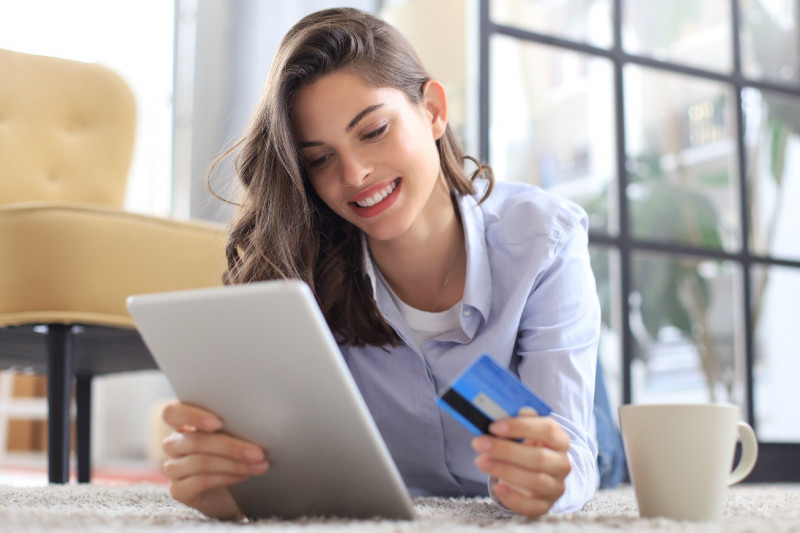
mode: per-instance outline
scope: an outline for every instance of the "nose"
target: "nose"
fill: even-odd
[[[354,153],[345,153],[340,155],[341,169],[341,177],[342,181],[346,186],[357,187],[363,183],[371,173],[371,168],[366,164]]]

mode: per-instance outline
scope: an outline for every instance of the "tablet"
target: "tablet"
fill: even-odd
[[[243,513],[249,518],[319,516],[403,519],[413,519],[413,506],[410,497],[309,287],[301,281],[271,281],[240,285],[128,297],[127,304],[144,341],[180,400],[206,408],[223,419],[223,431],[265,447],[271,465],[267,472],[230,487]]]

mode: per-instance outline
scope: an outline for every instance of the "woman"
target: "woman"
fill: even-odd
[[[241,141],[226,156],[235,152],[237,175],[244,186],[244,196],[228,242],[226,284],[298,277],[311,286],[411,495],[467,496],[491,494],[500,505],[525,516],[578,509],[592,496],[598,484],[597,430],[593,413],[599,310],[587,252],[586,215],[578,206],[522,184],[494,184],[490,168],[480,165],[469,179],[463,168],[464,158],[447,120],[447,99],[443,87],[427,75],[409,44],[389,24],[353,8],[316,12],[297,23],[284,38],[275,57],[262,101]],[[177,402],[166,407],[163,418],[176,430],[163,444],[169,458],[163,466],[175,498],[211,516],[231,519],[240,515],[227,487],[254,474],[268,474],[268,451],[219,432],[221,421],[211,413]],[[551,417],[518,416],[493,424],[491,436],[474,437],[435,406],[436,394],[476,357],[485,351],[509,368],[554,408]]]

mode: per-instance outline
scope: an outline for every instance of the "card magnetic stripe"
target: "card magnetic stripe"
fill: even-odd
[[[466,423],[475,435],[486,434],[490,433],[488,427],[493,421],[475,407],[465,398],[456,391],[451,388],[440,397],[438,403],[444,407],[455,417]]]

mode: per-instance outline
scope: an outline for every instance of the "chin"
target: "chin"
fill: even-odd
[[[413,221],[413,217],[409,217],[407,211],[403,211],[402,206],[397,205],[392,207],[402,207],[392,212],[386,212],[372,219],[363,220],[349,220],[349,222],[360,229],[371,239],[384,242],[395,240],[405,234],[411,226]]]
[[[408,229],[409,225],[405,224],[399,224],[387,220],[382,223],[363,225],[360,229],[371,239],[383,242],[386,242],[394,240],[402,236]]]

